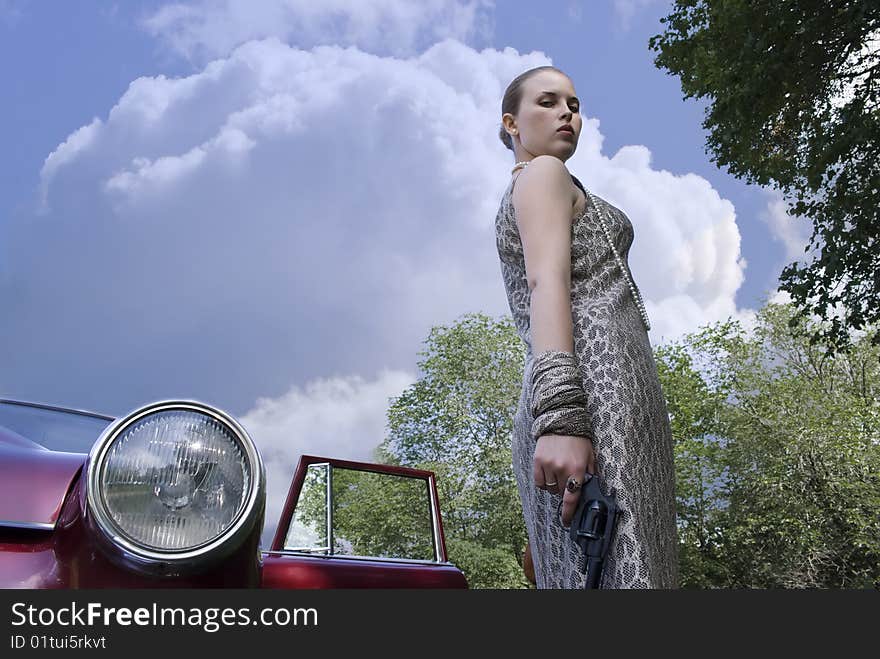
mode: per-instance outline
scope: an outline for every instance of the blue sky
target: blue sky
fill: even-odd
[[[704,151],[703,102],[682,99],[678,80],[655,68],[647,44],[672,4],[663,0],[604,0],[550,3],[365,0],[178,3],[155,1],[56,3],[0,0],[0,75],[2,79],[0,185],[0,395],[120,414],[147,401],[181,396],[217,404],[239,416],[261,445],[276,479],[287,480],[299,452],[363,459],[382,438],[387,401],[416,379],[418,354],[430,328],[471,312],[509,314],[494,244],[494,217],[514,159],[496,137],[503,88],[520,71],[549,62],[569,73],[581,98],[585,125],[570,168],[590,189],[627,212],[637,232],[629,260],[651,316],[655,344],[731,315],[745,320],[775,288],[779,270],[802,250],[808,232],[787,217],[777,194],[735,180],[712,164]]]

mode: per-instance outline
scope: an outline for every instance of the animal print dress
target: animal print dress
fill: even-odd
[[[615,495],[621,511],[604,568],[599,588],[678,588],[678,573],[673,448],[667,410],[646,329],[632,295],[603,232],[595,208],[587,196],[585,211],[571,222],[571,301],[575,352],[588,401],[599,482],[603,493]],[[532,351],[530,332],[530,297],[522,247],[512,200],[515,178],[504,193],[496,219],[496,239],[504,283],[513,319],[527,350],[521,395],[515,417],[512,442],[513,466],[524,513],[538,588],[584,588],[583,553],[562,528],[559,512],[562,496],[536,488],[533,475],[534,442],[529,435],[533,420],[530,410]],[[634,237],[632,223],[621,210],[593,195],[606,210],[606,223],[624,264]]]

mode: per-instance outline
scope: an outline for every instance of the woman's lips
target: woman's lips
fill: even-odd
[[[574,132],[571,130],[564,129],[560,129],[556,132],[564,135],[574,137]]]

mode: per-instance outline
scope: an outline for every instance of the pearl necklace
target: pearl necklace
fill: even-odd
[[[587,190],[588,197],[596,210],[603,231],[619,267],[626,278],[629,289],[642,318],[646,331],[650,331],[651,328],[645,307],[640,293],[629,271],[625,266],[611,238],[610,231],[604,220],[602,211],[596,199],[592,193]]]
[[[640,293],[629,271],[625,266],[612,240],[609,228],[606,224],[603,211],[600,207],[597,200],[591,192],[585,189],[587,195],[595,210],[604,234],[617,263],[625,278],[629,289],[647,331],[650,331],[651,328],[647,313]],[[528,165],[530,161],[521,161],[516,163],[511,171],[512,174],[519,169]]]

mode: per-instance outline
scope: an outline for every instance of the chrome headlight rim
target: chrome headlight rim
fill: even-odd
[[[214,556],[218,548],[231,545],[229,540],[247,535],[260,517],[257,513],[265,498],[265,474],[264,465],[256,445],[242,426],[230,415],[215,407],[196,400],[161,400],[139,407],[110,424],[98,438],[89,453],[87,472],[87,506],[98,528],[113,545],[129,556],[146,563],[169,564],[190,564],[207,557]],[[215,538],[190,548],[163,550],[147,547],[130,538],[113,519],[104,500],[100,479],[107,454],[117,438],[132,425],[149,415],[167,411],[187,411],[203,414],[228,427],[240,445],[250,465],[250,488],[244,504],[228,528]]]

